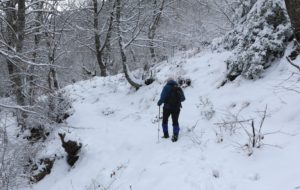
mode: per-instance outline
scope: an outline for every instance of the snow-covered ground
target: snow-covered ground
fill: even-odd
[[[58,130],[67,133],[67,138],[82,142],[83,146],[79,159],[73,168],[69,167],[64,159],[56,160],[51,173],[45,179],[30,188],[37,190],[93,190],[97,189],[132,190],[232,190],[287,190],[300,189],[300,116],[300,94],[295,92],[299,76],[290,74],[295,70],[283,59],[267,71],[265,78],[255,81],[249,81],[239,78],[235,81],[218,88],[225,76],[226,66],[224,62],[231,53],[216,53],[204,52],[191,57],[187,54],[181,54],[168,62],[162,63],[155,68],[157,80],[151,85],[143,87],[136,92],[131,89],[122,75],[94,79],[77,83],[66,88],[74,100],[75,113],[66,121],[72,127]],[[171,75],[190,78],[193,85],[184,89],[186,100],[183,104],[179,121],[181,129],[178,143],[172,143],[170,139],[160,139],[157,143],[157,121],[158,109],[157,102],[166,79]],[[249,141],[246,132],[238,125],[232,130],[219,127],[215,124],[231,120],[233,115],[238,115],[238,119],[243,120],[254,118],[255,126],[259,126],[261,119],[260,115],[267,105],[267,117],[262,128],[262,133],[266,134],[262,140],[263,146],[254,150],[251,156],[241,147]],[[48,148],[42,153],[45,155],[50,154],[65,155],[56,132],[49,140]],[[209,121],[204,117],[204,113],[215,112]],[[201,104],[201,99],[210,102],[206,105]],[[244,127],[251,132],[251,128],[245,122]],[[168,130],[172,131],[171,119]]]

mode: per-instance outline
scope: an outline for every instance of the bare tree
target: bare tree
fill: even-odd
[[[118,42],[119,50],[120,48],[121,59],[123,70],[125,77],[130,84],[131,85],[137,90],[143,85],[135,79],[132,75],[128,67],[126,53],[125,55],[125,50],[139,35],[144,25],[143,24],[141,25],[140,15],[140,11],[138,8],[137,18],[138,19],[133,21],[135,25],[132,28],[128,29],[131,33],[130,38],[129,38],[127,43],[124,42],[123,35],[121,29],[122,20],[121,22],[122,5],[121,2],[123,0],[116,0],[116,26]]]
[[[84,33],[80,33],[85,37],[76,39],[76,42],[82,46],[87,48],[95,54],[96,60],[100,69],[100,76],[108,76],[107,69],[107,65],[109,61],[111,52],[111,42],[114,18],[115,0],[106,1],[102,0],[94,0],[85,2],[79,7],[77,9],[78,16],[77,17],[77,22],[73,23],[76,27],[78,31]]]
[[[43,1],[36,0],[32,2],[34,3],[32,6],[33,10],[36,10],[35,16],[33,33],[34,37],[34,46],[32,54],[32,62],[35,63],[37,62],[37,58],[41,39],[41,31],[43,15],[43,11],[44,3]],[[26,79],[29,84],[28,97],[29,95],[29,105],[33,105],[35,101],[35,83],[36,77],[34,73],[35,73],[35,66],[33,65],[29,65],[27,69],[27,72],[28,74]]]
[[[93,16],[94,22],[93,21],[94,26],[93,30],[94,29],[95,47],[96,56],[100,69],[101,73],[99,74],[102,76],[107,76],[105,63],[104,65],[103,60],[103,51],[105,47],[105,43],[107,42],[108,37],[106,37],[106,39],[103,45],[101,47],[100,35],[99,18],[98,20],[99,14],[103,9],[105,2],[104,0],[103,0],[100,6],[100,8],[97,7],[99,7],[98,2],[98,0],[93,0],[93,6],[94,14]],[[108,36],[110,32],[112,27],[112,16],[109,21],[109,26],[107,34]]]
[[[69,17],[62,18],[62,11],[58,11],[59,0],[54,0],[50,2],[37,0],[25,1],[8,1],[0,2],[0,6],[1,18],[5,31],[1,28],[2,35],[0,35],[0,55],[6,59],[7,68],[14,93],[17,106],[25,109],[18,109],[17,113],[18,125],[23,129],[27,128],[27,123],[29,112],[23,110],[33,110],[38,96],[54,91],[59,89],[56,70],[56,63],[65,52],[60,49],[61,39],[69,19]]]
[[[156,56],[155,53],[154,44],[154,40],[156,33],[157,28],[161,20],[162,14],[164,8],[165,2],[165,0],[162,0],[159,6],[157,0],[153,0],[153,4],[154,10],[153,8],[153,13],[152,17],[153,17],[149,27],[148,34],[149,42],[149,46],[151,57],[154,61]]]
[[[4,8],[6,19],[6,26],[7,24],[5,35],[6,33],[5,40],[7,41],[1,41],[2,44],[5,44],[7,51],[6,52],[2,51],[2,55],[6,53],[12,56],[6,56],[6,60],[10,78],[13,83],[13,87],[18,105],[23,106],[27,105],[23,85],[24,77],[23,72],[24,66],[22,60],[19,56],[22,56],[24,37],[25,39],[25,0],[19,0],[17,1],[8,1],[4,2]],[[27,116],[23,111],[18,118],[18,123],[22,128],[26,128],[25,120]]]

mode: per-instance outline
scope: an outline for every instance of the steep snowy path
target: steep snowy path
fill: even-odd
[[[44,189],[53,190],[117,189],[122,190],[164,190],[168,189],[181,190],[277,190],[291,190],[297,188],[300,184],[300,141],[297,136],[283,135],[279,133],[266,137],[266,143],[273,145],[280,145],[281,149],[266,146],[258,150],[250,157],[238,147],[238,143],[242,144],[247,142],[241,130],[232,136],[223,133],[224,143],[217,143],[215,122],[219,122],[228,111],[235,112],[245,106],[243,117],[253,116],[267,104],[271,115],[267,120],[265,126],[267,132],[283,129],[287,133],[295,134],[299,132],[297,113],[300,113],[300,107],[294,107],[295,102],[300,102],[300,98],[291,92],[277,92],[274,86],[282,81],[286,76],[279,77],[280,73],[287,72],[286,67],[279,64],[266,79],[254,82],[245,82],[239,81],[220,89],[216,88],[224,76],[225,67],[223,61],[229,54],[209,54],[191,59],[183,66],[164,64],[157,68],[158,72],[158,82],[152,85],[141,88],[138,92],[131,91],[123,77],[120,76],[94,79],[81,82],[67,88],[75,101],[74,105],[75,113],[67,121],[73,128],[62,130],[67,133],[67,137],[80,140],[84,145],[79,159],[74,168],[70,169],[63,159],[56,161],[52,173],[32,188],[36,190]],[[168,139],[161,139],[157,144],[157,122],[155,122],[158,112],[156,104],[164,81],[170,73],[188,76],[193,80],[193,86],[185,89],[187,100],[183,105],[182,113],[180,117],[181,132],[179,142],[173,143]],[[210,121],[201,118],[199,103],[199,97],[208,97],[212,102],[216,111],[214,118]],[[195,124],[195,129],[191,130]]]

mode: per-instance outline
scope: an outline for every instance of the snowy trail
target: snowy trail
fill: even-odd
[[[295,136],[276,134],[267,138],[267,143],[281,146],[281,148],[267,147],[257,150],[250,158],[237,147],[237,143],[244,143],[241,133],[231,137],[224,133],[224,143],[217,143],[215,122],[223,118],[226,111],[235,111],[246,105],[244,116],[252,115],[268,103],[272,117],[267,119],[266,126],[267,131],[272,131],[284,128],[285,132],[300,132],[298,125],[300,121],[296,116],[300,112],[300,108],[293,107],[294,102],[300,101],[300,98],[291,93],[274,92],[274,86],[287,76],[278,77],[279,72],[286,70],[285,66],[279,65],[275,72],[261,81],[228,84],[225,88],[215,90],[222,78],[225,66],[221,65],[228,55],[226,54],[209,54],[204,56],[192,58],[183,68],[177,68],[176,64],[168,66],[164,65],[156,69],[160,70],[157,75],[159,81],[152,85],[141,88],[138,92],[130,91],[126,82],[121,76],[108,77],[104,79],[96,78],[89,81],[83,81],[67,88],[75,100],[74,105],[75,113],[68,120],[68,124],[79,129],[72,129],[64,130],[69,138],[78,140],[84,144],[80,158],[73,169],[69,169],[63,159],[56,161],[52,173],[32,188],[36,190],[44,189],[55,190],[115,189],[128,190],[163,190],[167,189],[182,190],[284,190],[291,190],[299,186],[300,170],[300,140]],[[173,143],[168,139],[161,139],[157,144],[157,122],[154,122],[159,110],[156,104],[165,78],[172,73],[187,74],[193,80],[193,86],[185,89],[187,100],[183,105],[182,113],[179,120],[181,128],[179,142]],[[202,120],[198,106],[200,96],[209,98],[213,103],[217,113],[211,121]],[[194,131],[189,130],[199,121]],[[169,130],[172,131],[171,120],[169,120]],[[58,146],[60,141],[55,141],[54,145]],[[284,124],[289,121],[289,128]],[[62,150],[58,149],[59,153],[64,154]]]

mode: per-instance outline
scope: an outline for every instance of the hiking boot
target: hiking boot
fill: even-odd
[[[163,133],[165,134],[161,137],[164,138],[169,138],[169,134],[167,133]]]
[[[171,140],[173,141],[171,142],[176,142],[178,139],[178,135],[173,135]]]

